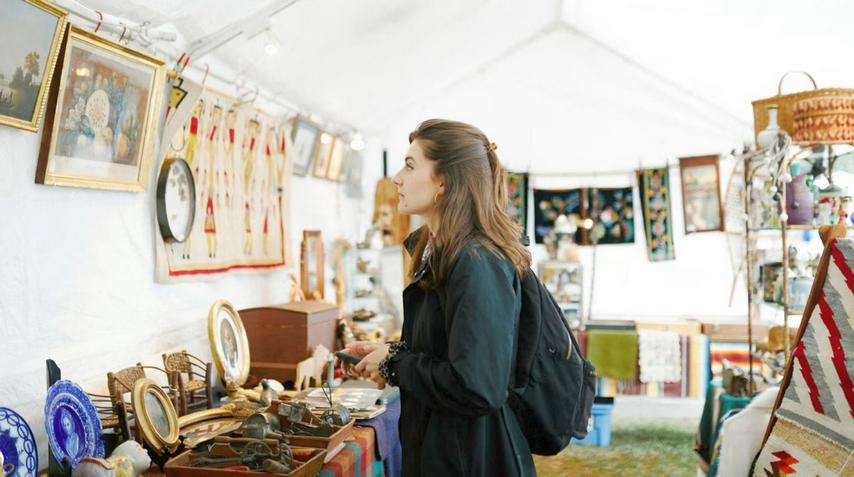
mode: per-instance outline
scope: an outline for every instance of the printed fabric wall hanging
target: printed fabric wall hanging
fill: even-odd
[[[3,13],[0,17],[0,36],[3,40],[3,52],[0,56],[0,124],[31,131],[36,131],[44,111],[66,25],[67,12],[41,0],[20,0],[3,2]]]
[[[527,215],[528,193],[528,174],[524,173],[520,173],[506,172],[506,181],[508,202],[506,207],[506,211],[509,217],[519,223],[522,229],[523,234],[527,234]]]
[[[854,241],[845,238],[844,228],[832,229],[828,227],[820,231],[825,246],[799,330],[784,376],[762,448],[755,461],[753,475],[758,477],[791,475],[798,476],[854,476],[854,374],[854,356],[849,345],[854,341],[854,287]]]
[[[48,114],[45,120],[42,143],[36,173],[36,183],[129,191],[146,191],[149,169],[154,150],[157,125],[165,83],[165,71],[162,61],[105,39],[78,27],[71,26],[64,47],[61,72],[58,68],[58,88],[52,88]]]
[[[720,193],[719,156],[699,156],[680,159],[680,167],[685,228],[685,233],[712,231],[723,231],[723,212]]]
[[[671,207],[670,202],[670,184],[668,167],[654,168],[638,171],[638,181],[642,215],[646,237],[648,259],[653,262],[669,260],[673,260],[675,256]]]
[[[578,244],[583,244],[586,237],[586,230],[581,226],[583,219],[587,217],[582,202],[587,193],[584,189],[546,190],[534,189],[533,193],[534,207],[534,228],[535,242],[542,245],[546,236],[554,229],[555,221],[562,214],[579,224],[574,240]]]
[[[196,205],[195,221],[188,239],[182,243],[158,240],[157,267],[158,280],[166,281],[189,277],[210,276],[236,269],[265,269],[284,265],[286,261],[286,210],[288,187],[287,165],[290,151],[290,131],[278,121],[250,105],[239,106],[234,98],[207,89],[194,101],[184,100],[176,105],[173,101],[185,95],[179,88],[186,92],[198,87],[184,81],[174,86],[165,130],[173,132],[167,147],[163,148],[164,159],[180,157],[188,163],[195,179]]]
[[[624,188],[593,188],[558,190],[534,190],[535,214],[535,243],[544,243],[543,239],[552,231],[556,219],[561,215],[566,215],[568,219],[578,224],[578,229],[575,235],[575,242],[581,245],[630,243],[634,242],[634,216],[632,187]],[[592,224],[590,231],[581,226],[586,218],[591,218]]]
[[[618,244],[634,242],[634,224],[633,191],[631,186],[624,188],[596,188],[586,189],[590,211],[589,215],[593,222],[593,226],[588,236],[588,244]]]

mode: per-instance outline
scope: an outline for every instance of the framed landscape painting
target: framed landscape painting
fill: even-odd
[[[316,150],[320,132],[319,128],[313,124],[303,120],[297,119],[293,119],[296,123],[293,128],[292,137],[295,153],[293,167],[293,173],[299,176],[307,176]]]
[[[0,39],[4,40],[0,53],[0,124],[36,132],[44,110],[60,46],[66,25],[67,12],[41,0],[4,0],[0,17]]]
[[[162,61],[112,42],[80,28],[72,26],[68,34],[55,102],[45,121],[45,127],[36,175],[36,183],[130,191],[142,191],[146,189],[149,167],[154,144],[157,118],[164,89],[165,70]]]

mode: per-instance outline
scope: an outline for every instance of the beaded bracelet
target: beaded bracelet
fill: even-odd
[[[408,350],[408,347],[405,341],[401,341],[397,342],[389,342],[389,348],[387,356],[379,363],[378,368],[380,374],[388,384],[395,386],[398,384],[397,379],[397,375],[390,365],[391,363],[391,359],[395,357],[399,352]]]

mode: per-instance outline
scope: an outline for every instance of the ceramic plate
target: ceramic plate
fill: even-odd
[[[45,406],[45,426],[50,447],[57,460],[61,462],[67,457],[71,462],[73,468],[84,457],[104,457],[105,453],[101,436],[102,430],[95,406],[87,394],[75,383],[65,380],[60,380],[49,388]]]
[[[0,452],[3,456],[4,465],[10,468],[14,467],[10,477],[36,477],[38,470],[38,453],[33,433],[29,426],[23,418],[13,410],[0,406]]]

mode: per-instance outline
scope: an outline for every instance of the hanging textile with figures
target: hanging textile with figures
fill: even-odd
[[[196,195],[195,220],[189,237],[183,244],[158,240],[157,267],[158,279],[162,281],[184,277],[217,275],[236,269],[265,269],[284,265],[286,261],[286,211],[288,187],[287,168],[290,144],[286,125],[250,105],[238,105],[234,98],[207,89],[194,101],[184,101],[169,109],[165,129],[164,146],[161,150],[160,159],[179,157],[186,160],[194,176]],[[185,94],[173,88],[172,103]],[[179,88],[190,89],[194,86],[184,80]]]

